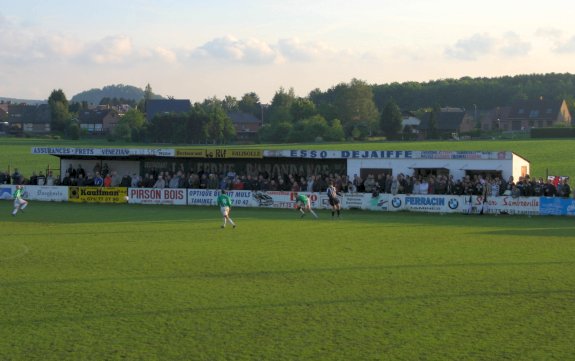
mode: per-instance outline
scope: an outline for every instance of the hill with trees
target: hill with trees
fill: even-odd
[[[95,88],[80,93],[73,96],[70,101],[72,103],[81,103],[85,102],[88,104],[99,105],[103,99],[123,99],[132,101],[137,103],[145,97],[145,90],[139,88],[134,86],[119,84],[117,85],[111,85],[105,86],[101,89]],[[161,96],[154,95],[158,98],[161,98]]]

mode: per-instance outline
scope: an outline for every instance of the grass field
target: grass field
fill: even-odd
[[[345,212],[342,220],[332,221],[327,211],[320,211],[320,219],[300,218],[294,210],[234,209],[232,214],[239,227],[222,229],[217,208],[53,203],[32,202],[25,213],[10,217],[11,202],[0,201],[0,360],[574,360],[575,332],[575,225],[570,217],[555,217],[434,215],[413,213]]]

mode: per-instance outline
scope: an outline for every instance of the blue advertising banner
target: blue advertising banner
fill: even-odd
[[[546,197],[540,197],[540,215],[564,215],[575,216],[575,200],[568,198]]]

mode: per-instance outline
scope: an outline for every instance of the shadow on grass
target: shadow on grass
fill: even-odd
[[[217,207],[153,205],[84,203],[31,202],[26,214],[21,214],[8,220],[17,223],[33,222],[63,224],[76,223],[103,223],[126,222],[168,221],[188,221],[193,222],[196,218],[204,219],[219,218]],[[538,216],[530,217],[522,215],[513,215],[497,217],[492,215],[478,216],[471,216],[460,214],[449,214],[406,212],[389,212],[350,210],[344,210],[342,214],[342,219],[336,221],[344,224],[351,223],[368,223],[386,225],[391,223],[431,227],[435,226],[476,227],[508,227],[513,228],[513,232],[525,231],[527,236],[530,232],[526,227],[543,229],[550,231],[562,229],[570,231],[575,229],[572,217],[545,216]],[[233,213],[235,217],[248,218],[262,222],[269,221],[299,220],[293,209],[257,208],[251,208],[233,207]],[[320,215],[319,222],[332,222],[330,210],[317,209]],[[0,202],[0,208],[8,213],[12,208],[11,202]]]
[[[483,292],[485,291],[445,294],[433,294],[411,295],[356,298],[347,298],[320,300],[297,300],[286,302],[251,304],[245,304],[202,307],[191,307],[149,311],[81,314],[28,319],[10,320],[0,321],[0,325],[4,327],[10,327],[34,324],[38,325],[48,323],[77,322],[106,319],[139,318],[143,317],[174,316],[186,314],[193,314],[217,312],[255,311],[269,309],[302,308],[318,307],[338,305],[358,305],[374,303],[384,303],[389,302],[398,303],[423,301],[427,302],[435,300],[439,301],[444,300],[487,298],[532,297],[544,297],[562,295],[567,295],[571,296],[575,294],[575,289],[555,289],[553,290],[521,290],[505,292]]]
[[[331,267],[302,269],[241,272],[202,273],[177,275],[152,276],[130,277],[108,277],[85,279],[36,280],[26,281],[0,282],[0,288],[17,287],[32,285],[50,285],[84,283],[115,282],[123,282],[130,281],[139,282],[143,281],[205,279],[249,278],[258,278],[321,273],[376,271],[411,269],[419,270],[434,269],[467,268],[523,267],[562,266],[571,266],[575,265],[575,261],[545,261],[541,262],[502,262],[468,263],[426,264],[383,265],[365,266]]]

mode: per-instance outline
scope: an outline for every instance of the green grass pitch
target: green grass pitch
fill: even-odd
[[[575,326],[575,223],[569,217],[477,216],[344,211],[340,220],[331,220],[330,212],[320,209],[318,221],[307,215],[303,220],[295,210],[250,209],[233,208],[231,215],[239,227],[222,229],[218,208],[31,202],[25,213],[10,217],[11,201],[0,201],[0,360],[566,360],[574,358]]]

